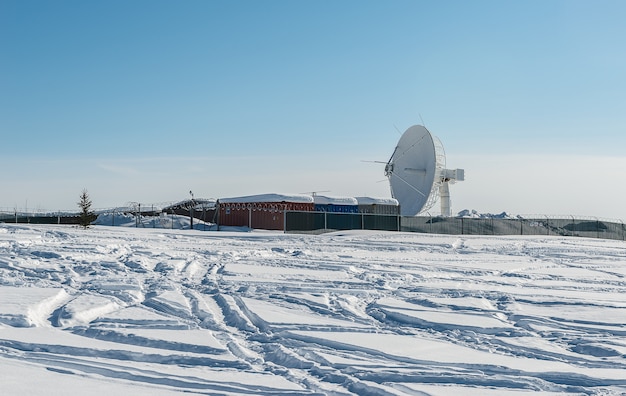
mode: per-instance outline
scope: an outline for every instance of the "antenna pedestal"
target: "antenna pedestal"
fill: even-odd
[[[441,215],[445,217],[450,217],[451,213],[451,202],[450,197],[449,182],[443,182],[439,188],[440,201],[441,209]]]

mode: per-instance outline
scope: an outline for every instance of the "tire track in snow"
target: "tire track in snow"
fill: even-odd
[[[2,356],[22,356],[28,359],[47,359],[46,365],[61,372],[122,378],[152,386],[160,376],[166,387],[176,386],[194,393],[254,394],[253,388],[207,378],[199,371],[215,369],[246,375],[272,375],[298,387],[258,388],[270,393],[358,395],[420,393],[422,383],[472,386],[476,389],[526,390],[589,393],[626,389],[626,384],[612,372],[625,370],[626,340],[622,324],[609,318],[622,315],[624,306],[614,297],[624,290],[624,273],[619,266],[626,254],[616,244],[582,241],[579,247],[566,238],[546,238],[544,242],[521,238],[481,238],[383,233],[363,236],[345,233],[319,237],[279,235],[197,235],[146,230],[127,231],[107,230],[103,241],[75,230],[42,238],[42,232],[24,226],[20,243],[0,245],[0,282],[65,288],[77,303],[61,304],[71,327],[57,330],[115,344],[108,354],[96,348],[9,339],[0,332]],[[212,344],[186,342],[167,334],[195,329],[216,341]],[[97,312],[101,303],[82,296],[91,295],[121,304],[117,312]],[[440,353],[418,348],[435,344],[458,352],[451,363]],[[557,370],[547,371],[522,369],[511,363],[529,361],[539,367],[560,364]],[[586,249],[601,244],[601,260],[586,253]],[[483,361],[465,362],[465,356],[489,356]],[[151,352],[126,352],[141,347],[150,348]],[[88,301],[93,307],[77,308],[80,302]],[[35,352],[35,348],[47,348],[49,352]],[[397,349],[390,340],[404,344]]]

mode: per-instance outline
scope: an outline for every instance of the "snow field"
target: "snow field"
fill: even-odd
[[[293,395],[468,395],[579,394],[617,395],[626,393],[626,248],[623,242],[555,237],[507,237],[455,236],[362,231],[339,232],[323,235],[291,235],[269,232],[250,233],[97,227],[88,230],[59,226],[0,225],[0,366],[0,379],[9,394],[48,394],[51,386],[61,394],[102,394],[102,389],[130,394]],[[20,380],[36,375],[36,381]]]

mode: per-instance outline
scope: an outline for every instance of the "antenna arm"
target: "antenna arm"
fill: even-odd
[[[391,177],[395,176],[396,177],[406,184],[411,188],[417,192],[425,198],[427,198],[427,195],[426,195],[422,192],[416,188],[404,179],[395,173],[391,172]]]

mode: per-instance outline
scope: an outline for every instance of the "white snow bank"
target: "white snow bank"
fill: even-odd
[[[225,198],[219,198],[218,203],[243,203],[266,202],[280,202],[305,203],[312,203],[314,202],[312,197],[307,195],[299,194],[293,194],[291,195],[287,194],[270,193],[264,194],[237,197]]]
[[[355,197],[359,205],[382,205],[399,206],[399,202],[396,199],[392,198],[367,197],[362,196],[358,197]]]
[[[62,327],[70,327],[87,324],[92,321],[105,314],[116,311],[120,308],[120,304],[110,298],[94,295],[82,294],[64,305],[59,313],[56,325]]]
[[[70,298],[64,289],[58,288],[19,287],[3,286],[0,290],[0,322],[17,327],[50,326],[48,319],[54,309]]]
[[[314,195],[313,198],[315,204],[322,205],[359,205],[356,199],[352,197],[324,196],[326,195]]]

